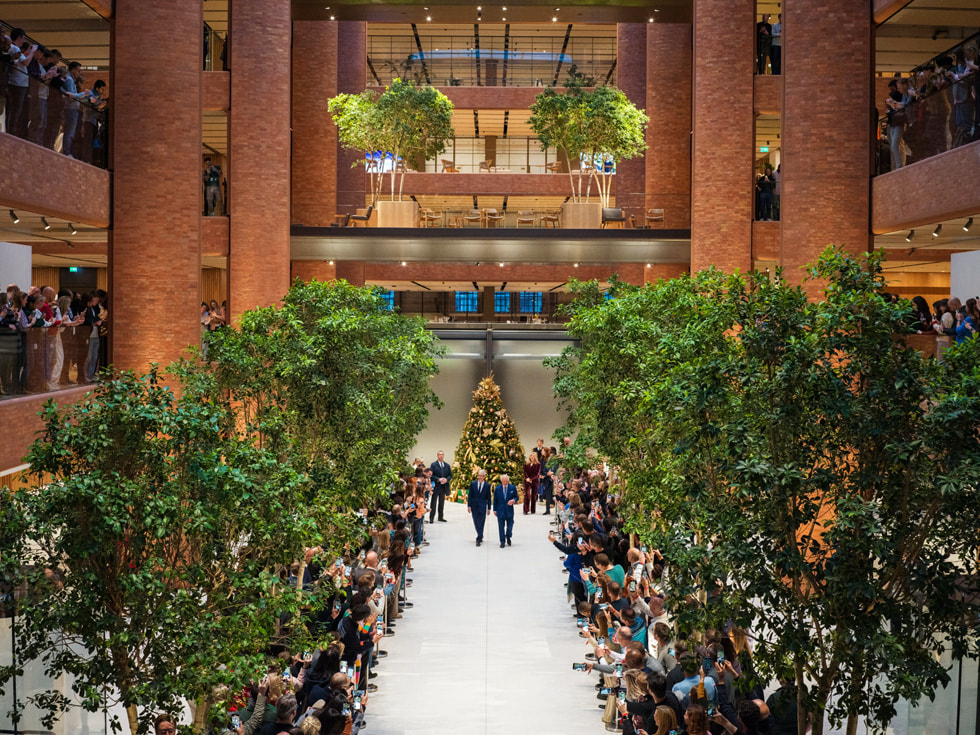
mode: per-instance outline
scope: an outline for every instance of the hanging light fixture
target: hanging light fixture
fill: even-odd
[[[905,239],[906,239],[906,242],[911,242],[915,234],[914,228],[913,230],[910,230],[908,234]]]
[[[45,217],[41,217],[41,222],[45,231],[49,231],[51,229],[51,225],[48,222]]]
[[[8,211],[10,216],[14,224],[19,224],[20,220],[20,219],[12,209]]]
[[[971,216],[963,226],[962,228],[964,232],[969,232],[969,231],[973,224],[973,219]]]
[[[937,239],[942,231],[942,224],[938,224],[934,231],[932,232],[932,236]]]

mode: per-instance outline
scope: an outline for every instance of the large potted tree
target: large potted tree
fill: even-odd
[[[396,78],[379,97],[369,90],[357,95],[341,94],[329,100],[328,108],[338,128],[339,141],[346,148],[368,153],[372,155],[363,161],[371,175],[372,200],[378,208],[378,227],[415,227],[418,222],[418,206],[416,202],[401,200],[407,161],[426,160],[436,157],[445,150],[446,142],[455,135],[451,122],[453,105],[446,96],[431,86],[421,86]],[[391,201],[380,200],[385,172],[390,175]]]
[[[620,89],[608,86],[586,89],[581,82],[570,80],[563,94],[550,87],[538,95],[531,107],[530,125],[544,148],[554,147],[567,155],[571,197],[563,206],[562,226],[568,228],[600,228],[602,219],[601,209],[610,203],[612,178],[619,161],[638,156],[646,149],[645,130],[648,120],[646,114],[632,103]],[[598,201],[591,201],[592,182],[597,184]]]

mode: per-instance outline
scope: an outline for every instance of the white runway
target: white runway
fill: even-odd
[[[372,696],[366,713],[365,735],[462,735],[534,733],[538,735],[596,735],[604,731],[594,685],[598,678],[571,670],[572,661],[583,661],[587,646],[577,636],[572,611],[566,597],[559,553],[547,540],[550,517],[524,514],[517,505],[512,547],[500,549],[495,517],[488,515],[483,547],[475,548],[475,531],[464,505],[446,504],[446,522],[425,526],[429,544],[415,564],[414,581],[407,598],[414,604],[396,624],[396,636],[385,638],[380,647],[390,653],[378,669],[378,692]]]

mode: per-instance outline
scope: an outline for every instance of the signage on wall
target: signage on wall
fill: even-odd
[[[764,153],[768,153],[769,151],[769,147],[767,146],[764,146],[760,147],[760,152]]]

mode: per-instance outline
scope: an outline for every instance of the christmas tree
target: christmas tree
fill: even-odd
[[[487,472],[487,481],[497,485],[501,474],[508,474],[512,483],[520,489],[523,485],[523,469],[524,463],[523,448],[517,430],[504,407],[499,388],[491,376],[482,380],[474,393],[474,405],[471,409],[456,450],[451,487],[451,499],[465,503],[469,485],[476,478],[479,468]]]

